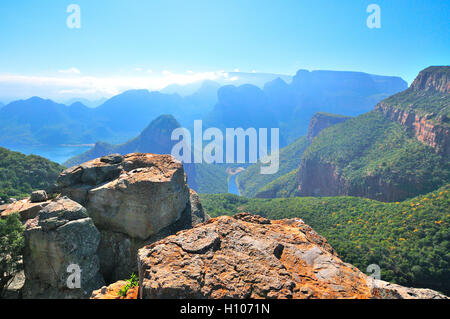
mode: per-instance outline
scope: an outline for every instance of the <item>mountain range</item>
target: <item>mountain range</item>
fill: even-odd
[[[246,173],[238,177],[238,182],[242,192],[259,197],[314,196],[336,196],[347,195],[367,197],[383,201],[396,201],[432,191],[450,181],[449,142],[450,93],[449,67],[430,67],[421,72],[409,88],[378,103],[374,110],[325,129],[310,141],[310,145],[306,149],[302,143],[294,150],[302,156],[296,156],[297,166],[284,175],[269,181],[265,185],[259,184],[252,188],[247,187],[248,181],[257,181],[253,167],[249,168]],[[287,171],[294,166],[290,165],[283,171]],[[286,152],[287,148],[280,151],[280,155]]]
[[[206,126],[223,128],[228,127],[280,127],[280,144],[285,147],[307,132],[308,123],[313,114],[317,112],[328,112],[346,115],[358,115],[368,111],[377,103],[383,99],[407,88],[407,83],[400,78],[372,75],[359,72],[327,71],[315,71],[299,70],[289,84],[280,78],[278,78],[265,84],[263,90],[253,85],[231,86],[221,87],[218,92],[218,101],[213,110],[205,118]]]
[[[137,136],[153,119],[162,114],[170,114],[177,118],[183,127],[191,128],[194,120],[203,119],[206,125],[220,128],[229,127],[279,127],[281,132],[281,144],[286,145],[305,133],[309,118],[317,111],[337,112],[347,115],[361,114],[385,97],[402,90],[406,87],[406,82],[397,77],[376,76],[358,72],[316,71],[310,72],[301,69],[294,77],[283,76],[275,78],[273,74],[244,74],[239,72],[233,86],[227,85],[219,88],[216,82],[204,81],[194,93],[185,96],[175,93],[168,94],[160,92],[144,90],[130,90],[114,96],[95,108],[90,108],[77,101],[69,106],[37,97],[12,102],[0,109],[0,145],[11,148],[18,145],[92,144],[100,141],[118,144]],[[262,89],[252,84],[239,85],[241,80],[262,85],[266,80],[271,82],[266,83]],[[228,74],[232,78],[236,76],[232,72]],[[170,93],[170,87],[165,90]]]

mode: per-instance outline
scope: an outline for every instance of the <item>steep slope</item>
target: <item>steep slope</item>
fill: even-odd
[[[367,197],[384,201],[396,201],[434,190],[450,180],[450,165],[447,148],[449,139],[447,116],[450,104],[450,94],[444,90],[448,89],[448,67],[434,67],[422,71],[409,89],[391,97],[378,104],[376,110],[328,129],[318,136],[306,151],[300,164],[298,182],[298,194],[302,196],[325,196],[348,195]]]
[[[277,173],[273,174],[261,174],[261,162],[251,165],[244,171],[238,175],[237,182],[241,196],[254,197],[259,190],[271,182],[297,168],[298,166],[298,162],[309,143],[306,137],[301,137],[293,143],[281,149],[279,155],[279,169]]]
[[[381,270],[381,279],[408,286],[432,288],[450,294],[450,262],[448,258],[450,217],[449,213],[450,199],[450,188],[448,184],[437,191],[398,203],[385,203],[357,197],[328,197],[316,198],[308,197],[265,199],[250,199],[229,194],[223,195],[200,195],[204,209],[212,217],[223,215],[232,215],[242,212],[254,213],[270,219],[300,218],[312,227],[332,245],[344,261],[352,264],[364,271],[370,264],[377,264]]]
[[[382,112],[386,117],[399,123],[406,127],[414,133],[419,140],[432,147],[438,152],[446,156],[450,156],[450,66],[444,67],[430,67],[420,72],[418,76],[412,84],[409,89],[391,97],[383,101],[376,106],[376,110]]]
[[[317,112],[311,119],[308,128],[308,132],[306,136],[310,144],[316,136],[323,130],[329,127],[347,120],[352,117],[335,114],[321,112]]]
[[[41,189],[46,189],[55,183],[57,177],[64,167],[58,164],[38,156],[32,155],[27,156],[17,152],[13,152],[0,147],[0,199],[5,200],[9,199],[11,197],[23,197],[30,194],[32,190]]]
[[[100,142],[96,143],[92,149],[73,158],[64,163],[65,166],[70,167],[96,158],[114,153],[118,153],[124,155],[129,153],[138,152],[161,154],[170,154],[172,148],[175,143],[170,139],[171,132],[181,126],[172,115],[162,115],[155,119],[135,138],[120,145],[116,145]]]
[[[435,153],[432,148],[420,142],[400,125],[387,119],[379,112],[373,111],[324,130],[313,142],[305,152],[300,163],[298,179],[298,195],[303,196],[331,196],[346,195],[366,197],[384,201],[395,201],[432,191],[450,180],[450,168],[448,160],[440,155]]]
[[[101,142],[96,143],[92,149],[70,159],[63,164],[67,167],[71,167],[96,158],[116,153],[123,155],[136,152],[144,153],[165,154],[171,154],[172,148],[178,141],[171,141],[171,134],[173,130],[181,126],[178,122],[172,115],[161,115],[155,119],[136,137],[122,144],[117,145]],[[227,175],[224,168],[218,165],[206,164],[202,164],[184,163],[184,168],[188,178],[188,182],[190,187],[199,192],[206,193],[225,193],[227,190]]]
[[[238,184],[242,195],[250,197],[286,197],[295,192],[296,184],[294,173],[298,168],[298,164],[305,150],[317,135],[326,128],[349,119],[350,117],[329,113],[317,112],[311,119],[306,137],[302,137],[298,139],[293,143],[281,149],[279,156],[279,171],[275,174],[270,174],[266,175],[260,174],[261,163],[259,162],[250,166],[238,176]]]

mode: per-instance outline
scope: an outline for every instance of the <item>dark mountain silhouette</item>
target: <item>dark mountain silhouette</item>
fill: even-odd
[[[280,142],[283,147],[306,133],[309,120],[315,112],[328,112],[346,115],[357,115],[366,112],[374,107],[382,99],[407,88],[407,83],[400,78],[374,75],[360,72],[326,71],[313,71],[299,70],[290,84],[279,78],[265,84],[262,90],[254,86],[243,85],[238,87],[228,86],[223,87],[219,90],[218,101],[212,112],[204,119],[209,126],[224,127],[280,127]]]
[[[114,134],[110,130],[92,116],[92,111],[80,103],[76,103],[69,106],[53,102],[52,100],[44,99],[37,97],[33,97],[29,99],[12,102],[0,109],[0,145],[8,147],[13,147],[19,145],[51,145],[83,143],[92,143],[99,139],[109,138]]]

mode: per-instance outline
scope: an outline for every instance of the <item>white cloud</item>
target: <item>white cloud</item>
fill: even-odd
[[[240,69],[236,68],[235,67],[234,72],[239,72],[239,70]]]
[[[68,69],[63,70],[59,70],[58,72],[64,74],[81,74],[81,73],[77,68],[73,67]]]
[[[147,73],[151,73],[150,74],[154,72],[150,69],[149,70],[148,68]]]
[[[134,76],[117,76],[103,77],[89,76],[74,72],[70,74],[67,72],[60,76],[37,76],[4,74],[0,74],[0,98],[12,99],[27,98],[33,96],[55,99],[78,97],[83,97],[93,99],[112,96],[131,89],[137,89],[160,90],[171,84],[177,84],[184,85],[204,80],[212,80],[227,79],[233,82],[237,77],[229,78],[227,73],[222,71],[202,72],[197,72],[178,74],[165,70],[162,75],[158,75],[149,73],[144,73]]]

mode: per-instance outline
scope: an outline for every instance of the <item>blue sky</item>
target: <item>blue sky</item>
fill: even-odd
[[[60,80],[96,78],[102,78],[98,86],[116,85],[119,78],[135,79],[151,75],[155,78],[165,75],[176,74],[186,80],[186,74],[201,77],[212,72],[235,70],[293,74],[299,69],[353,70],[377,74],[401,76],[410,83],[419,71],[427,66],[449,64],[450,52],[449,34],[450,28],[450,1],[430,0],[339,0],[279,0],[239,0],[214,1],[134,0],[123,1],[115,0],[60,0],[22,1],[2,0],[0,6],[0,81],[40,81],[52,85]],[[381,29],[370,29],[366,26],[367,6],[373,2],[381,7]],[[81,7],[81,29],[70,29],[66,26],[67,6],[74,3]],[[179,77],[173,76],[171,80],[176,82]]]

